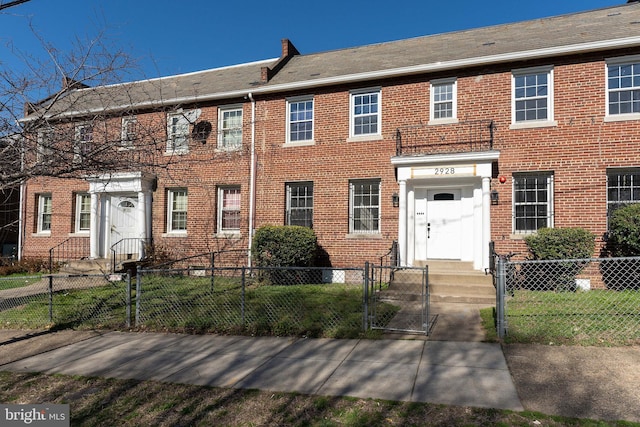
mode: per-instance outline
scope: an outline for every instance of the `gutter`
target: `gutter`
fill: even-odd
[[[433,72],[444,71],[469,67],[530,60],[572,54],[581,54],[591,52],[640,46],[640,35],[626,38],[561,46],[478,57],[469,58],[374,71],[280,84],[262,86],[253,90],[250,94],[259,95],[342,84],[404,76]],[[99,113],[111,112],[134,108],[155,108],[171,105],[198,101],[203,102],[248,96],[246,90],[233,91],[214,93],[202,96],[176,97],[157,102],[151,101],[120,105],[109,108],[99,107],[86,110],[65,112],[51,117],[62,118]],[[20,122],[32,122],[38,118],[22,118]]]

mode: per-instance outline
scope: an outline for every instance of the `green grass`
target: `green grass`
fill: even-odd
[[[3,290],[27,286],[37,282],[41,280],[41,275],[34,276],[34,275],[15,274],[8,276],[0,277],[0,290]]]
[[[630,291],[591,290],[587,292],[562,292],[517,290],[507,300],[506,312],[507,332],[505,342],[586,345],[606,345],[610,346],[636,344],[640,343],[640,291]],[[483,320],[486,328],[494,322],[492,309],[484,309]]]
[[[362,285],[324,284],[277,286],[249,282],[243,292],[240,280],[235,278],[216,277],[212,285],[211,277],[175,276],[145,276],[140,296],[141,308],[138,329],[198,333],[218,333],[281,336],[352,338],[364,336],[363,325]],[[56,292],[53,297],[53,321],[50,326],[60,327],[120,329],[126,327],[126,291],[124,282],[116,282],[88,289]],[[0,311],[0,324],[6,327],[37,328],[49,323],[49,300],[47,295],[28,297],[27,302],[8,310]],[[389,304],[380,304],[376,310],[381,319],[391,319],[398,308]],[[131,313],[135,314],[135,286],[134,282]],[[367,331],[366,336],[376,338],[378,334]]]

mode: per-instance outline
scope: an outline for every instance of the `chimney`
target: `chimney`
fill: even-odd
[[[281,56],[274,66],[271,68],[265,66],[261,68],[261,82],[266,83],[281,70],[292,57],[300,54],[296,47],[292,43],[289,39],[282,39],[281,41],[282,51]]]

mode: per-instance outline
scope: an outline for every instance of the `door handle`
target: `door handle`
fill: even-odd
[[[427,223],[427,238],[430,238],[430,223]]]

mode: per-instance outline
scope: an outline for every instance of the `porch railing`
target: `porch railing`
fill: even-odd
[[[409,155],[443,154],[488,151],[493,149],[495,125],[494,120],[483,120],[461,121],[457,123],[445,124],[436,126],[424,124],[400,127],[396,131],[396,156]]]
[[[117,263],[120,263],[129,261],[134,262],[143,259],[149,251],[150,246],[152,243],[152,238],[124,238],[115,243],[110,247],[112,259],[112,271],[115,272]]]
[[[85,259],[90,257],[90,241],[89,237],[71,237],[49,249],[49,272],[52,273],[55,267],[62,263],[77,260]]]

